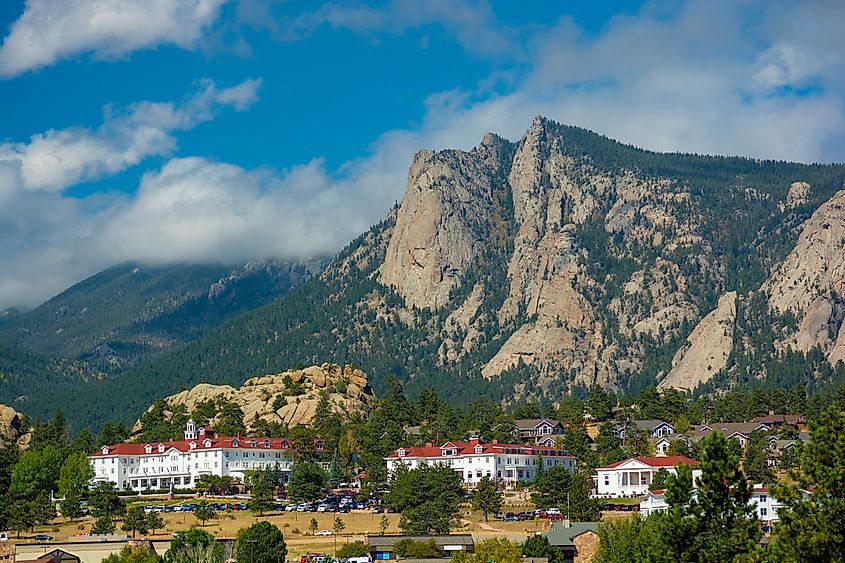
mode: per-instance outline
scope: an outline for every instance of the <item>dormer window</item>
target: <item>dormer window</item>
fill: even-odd
[[[270,440],[268,439],[267,438],[264,442],[264,448],[270,448],[271,444]]]
[[[232,447],[237,448],[239,447],[239,440],[236,439],[232,441]]]
[[[102,454],[104,455],[108,455],[109,451],[109,447],[106,445],[105,444],[102,448]]]
[[[152,446],[148,444],[145,447],[145,453],[150,454],[152,451]]]
[[[483,449],[482,446],[478,445],[476,445],[474,449],[475,453],[478,454],[482,453]]]
[[[254,448],[255,448],[257,444],[256,439],[255,441],[254,439],[250,441],[250,446]]]
[[[165,445],[163,444],[159,444],[158,447],[158,453],[163,453],[165,450]]]
[[[203,443],[204,447],[206,448],[210,448],[212,444],[211,440],[210,439],[206,439]]]
[[[196,442],[190,442],[189,445],[189,449],[192,450],[196,449],[197,445]]]
[[[397,453],[399,457],[405,457],[406,453],[406,450],[400,448]]]
[[[289,447],[289,443],[285,440],[286,441],[282,441],[281,446],[284,449],[288,449]]]
[[[440,451],[443,456],[452,456],[457,454],[456,449],[444,448]]]

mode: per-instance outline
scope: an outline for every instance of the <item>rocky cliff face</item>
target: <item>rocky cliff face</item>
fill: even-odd
[[[14,444],[24,448],[28,446],[31,438],[31,433],[23,415],[10,406],[0,404],[0,444],[4,447]]]
[[[446,338],[439,351],[443,365],[458,362],[494,332],[501,339],[480,369],[486,379],[529,365],[548,383],[561,380],[561,371],[569,375],[567,385],[616,384],[621,373],[636,370],[643,362],[642,338],[665,341],[678,336],[681,322],[699,321],[703,299],[689,290],[684,271],[690,251],[699,255],[702,275],[713,275],[714,263],[707,258],[712,249],[699,233],[701,226],[696,206],[686,186],[672,178],[650,177],[629,169],[607,170],[594,165],[591,159],[574,155],[567,135],[553,123],[538,116],[522,140],[508,148],[505,141],[489,134],[473,151],[420,152],[415,159],[379,278],[405,298],[408,306],[444,311]],[[615,272],[597,272],[595,249],[616,261],[639,265],[623,279]],[[505,268],[504,287],[492,287],[481,273],[486,267]],[[472,289],[452,295],[472,273]],[[614,240],[614,248],[590,249],[590,244],[604,244]],[[608,281],[624,290],[607,294]],[[502,293],[500,302],[490,296],[496,292]],[[621,335],[627,343],[607,336]]]
[[[703,318],[687,338],[687,342],[676,354],[672,363],[672,368],[667,377],[660,382],[658,389],[672,388],[688,391],[695,389],[699,385],[711,379],[714,375],[727,366],[728,359],[733,347],[737,292],[728,292],[720,298],[717,307]]]
[[[763,287],[768,296],[770,308],[777,313],[790,313],[798,319],[798,329],[784,341],[801,352],[807,352],[815,346],[820,346],[832,364],[845,360],[845,336],[842,325],[845,309],[842,298],[845,293],[845,190],[838,192],[829,200],[819,207],[801,228],[801,233],[793,250],[774,271]]]
[[[188,413],[192,413],[201,402],[222,400],[235,402],[244,413],[244,422],[248,426],[258,419],[273,423],[281,423],[289,427],[300,425],[312,425],[318,404],[323,397],[327,398],[331,410],[347,420],[352,414],[367,412],[372,404],[373,396],[366,374],[356,367],[325,364],[248,379],[240,388],[224,385],[200,384],[164,399],[171,413],[177,406],[184,405]],[[139,420],[133,428],[133,435],[139,434],[143,429]],[[208,423],[214,428],[215,418]]]

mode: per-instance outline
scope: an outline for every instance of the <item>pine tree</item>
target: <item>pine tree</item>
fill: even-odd
[[[493,480],[486,476],[479,482],[472,496],[471,503],[474,510],[483,512],[485,522],[489,520],[489,515],[501,511],[503,504],[503,494],[501,493]]]
[[[273,507],[273,490],[271,486],[263,476],[261,474],[254,476],[251,492],[251,499],[249,503],[249,511],[258,512],[259,516],[263,516],[263,513]]]
[[[146,515],[146,527],[155,535],[156,530],[165,528],[165,522],[163,517],[157,512],[151,512]]]
[[[134,539],[136,532],[140,532],[142,534],[146,534],[148,530],[148,523],[146,515],[142,507],[136,506],[128,509],[124,518],[121,528],[124,531],[131,532]]]
[[[780,522],[772,549],[772,560],[805,562],[820,561],[842,561],[845,553],[845,536],[842,531],[845,517],[845,416],[837,406],[831,406],[809,424],[811,441],[803,447],[798,469],[789,473],[796,484],[780,483],[773,487],[772,492],[781,501],[782,506],[778,511]]]

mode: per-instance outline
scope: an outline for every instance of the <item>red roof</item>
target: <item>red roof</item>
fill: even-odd
[[[651,467],[673,467],[679,463],[691,466],[698,465],[699,461],[683,456],[663,456],[661,457],[642,457],[630,458],[596,469],[612,469],[620,466],[630,461],[635,460]]]
[[[387,458],[398,458],[400,449],[405,451],[403,458],[428,457],[442,457],[442,449],[457,449],[457,455],[507,454],[538,455],[550,455],[558,458],[562,457],[574,459],[574,456],[566,454],[564,450],[540,446],[520,444],[509,444],[487,443],[475,439],[468,442],[448,442],[442,446],[427,445],[422,447],[414,447],[402,448],[391,453]],[[481,451],[477,453],[476,447],[481,446]]]
[[[90,456],[125,455],[159,455],[158,449],[160,445],[164,445],[164,453],[173,448],[183,452],[191,451],[190,444],[194,442],[196,450],[221,448],[234,449],[256,449],[260,450],[271,449],[290,450],[290,440],[283,438],[224,437],[207,437],[194,440],[185,440],[143,443],[122,443],[106,446],[93,452]],[[146,454],[146,448],[149,444],[152,448],[151,454]],[[265,448],[265,441],[269,441],[269,448]],[[209,448],[204,445],[206,441],[210,442]],[[251,446],[254,439],[255,447]],[[104,453],[106,447],[108,453]],[[233,444],[237,442],[237,447]]]

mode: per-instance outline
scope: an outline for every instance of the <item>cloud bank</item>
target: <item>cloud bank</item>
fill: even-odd
[[[224,0],[27,0],[23,14],[12,26],[0,49],[0,76],[12,76],[51,65],[60,60],[87,52],[99,59],[120,58],[134,51],[164,44],[171,44],[186,49],[194,49],[207,30],[217,19]]]

